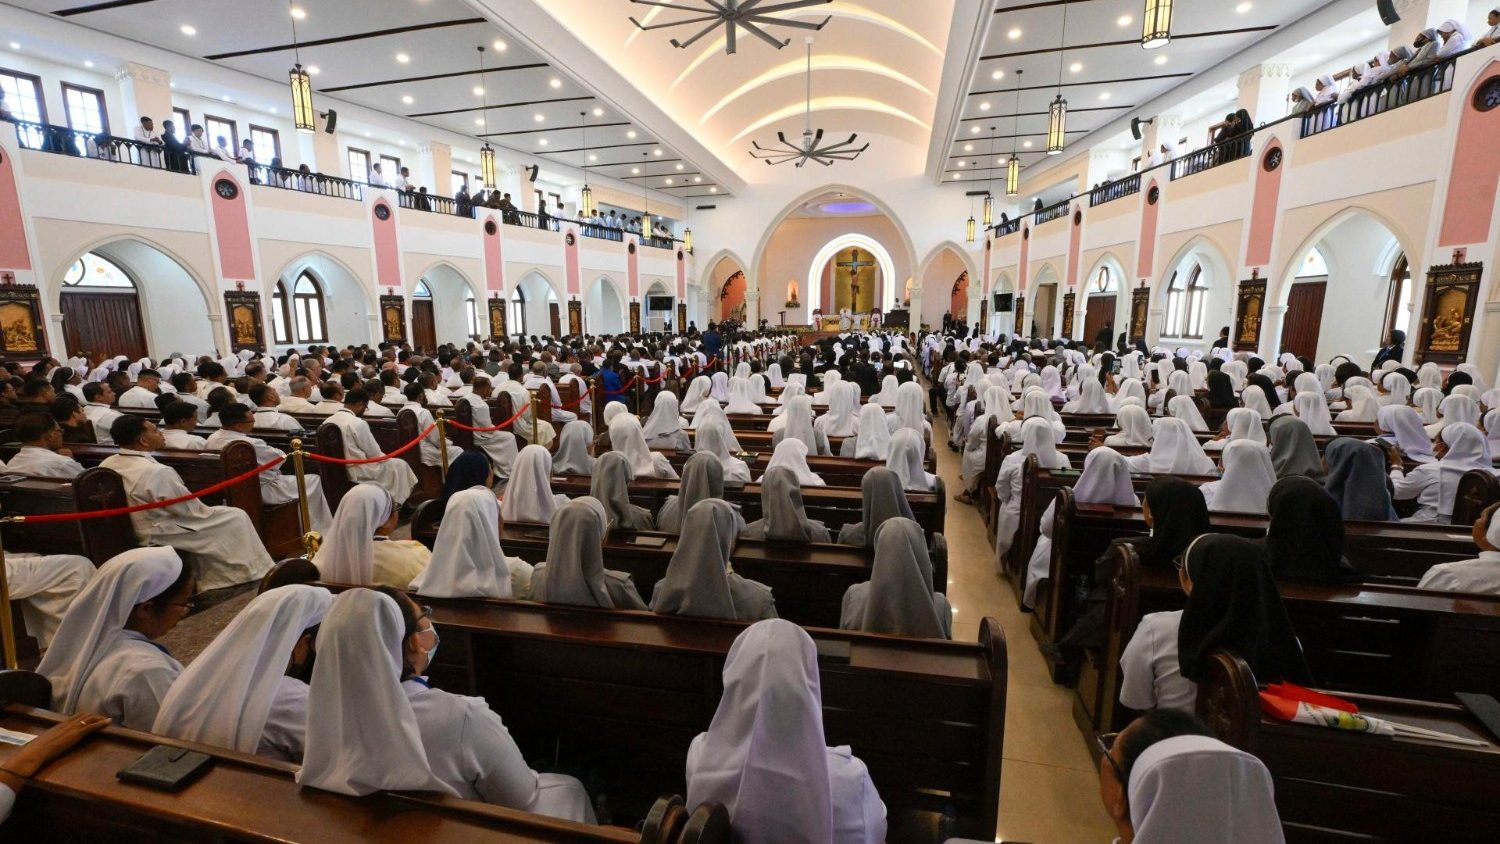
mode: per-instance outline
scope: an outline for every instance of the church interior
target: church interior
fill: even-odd
[[[0,838],[33,841],[468,841],[759,844],[1493,842],[1500,825],[1500,7],[1492,0],[19,0],[0,1]]]

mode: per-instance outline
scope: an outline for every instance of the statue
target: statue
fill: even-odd
[[[788,282],[787,295],[785,306],[788,309],[800,307],[797,282],[793,279]]]
[[[1461,331],[1463,323],[1462,311],[1456,306],[1451,308],[1445,313],[1441,313],[1433,317],[1430,347],[1431,351],[1446,352],[1457,352],[1461,344]]]

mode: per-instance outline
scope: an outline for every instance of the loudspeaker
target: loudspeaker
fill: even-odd
[[[332,134],[336,131],[337,113],[334,109],[329,109],[326,114],[325,133]]]
[[[529,168],[528,179],[529,182],[533,183],[537,181],[539,174],[539,165],[534,165]]]
[[[1131,119],[1131,132],[1134,139],[1139,141],[1143,138],[1141,126],[1152,123],[1154,119],[1142,120],[1136,116]]]
[[[1377,0],[1377,10],[1384,24],[1388,26],[1398,23],[1401,19],[1399,14],[1396,10],[1393,0]]]

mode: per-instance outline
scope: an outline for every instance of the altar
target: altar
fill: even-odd
[[[879,313],[844,313],[846,314],[822,315],[814,327],[817,331],[830,332],[869,331],[878,328],[881,324]]]

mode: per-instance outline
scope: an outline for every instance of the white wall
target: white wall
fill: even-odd
[[[587,333],[602,334],[623,333],[626,329],[626,320],[625,308],[620,294],[609,280],[601,276],[588,288],[583,307],[584,328]]]
[[[1386,314],[1390,268],[1384,260],[1395,238],[1381,223],[1365,215],[1356,215],[1335,226],[1317,245],[1328,265],[1329,273],[1323,308],[1317,353],[1317,361],[1325,361],[1337,354],[1355,355],[1357,360],[1368,360],[1381,345],[1381,334]]]
[[[215,342],[208,314],[208,305],[199,284],[179,265],[163,253],[139,241],[124,240],[93,250],[125,269],[137,284],[141,314],[149,355],[159,359],[173,352],[192,354],[215,349]],[[220,354],[227,353],[226,349],[217,349]]]

